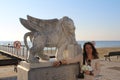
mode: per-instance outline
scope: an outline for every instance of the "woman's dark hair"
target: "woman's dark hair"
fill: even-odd
[[[86,42],[83,47],[83,63],[84,65],[87,58],[88,58],[85,47],[87,46],[85,45],[91,45],[92,49],[92,54],[94,59],[98,59],[99,57],[98,58],[98,53],[96,49],[92,43],[90,42]]]

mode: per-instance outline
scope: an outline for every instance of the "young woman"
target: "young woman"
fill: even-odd
[[[96,49],[92,43],[90,42],[88,42],[84,44],[83,49],[83,65],[87,65],[91,66],[92,70],[90,71],[91,70],[86,70],[84,71],[85,75],[85,80],[95,80],[95,77],[96,79],[100,72],[100,63],[97,50]]]
[[[97,78],[98,74],[99,76],[100,70],[100,65],[99,60],[98,53],[96,49],[92,43],[90,42],[86,42],[83,47],[83,55],[80,54],[73,59],[68,59],[54,62],[53,66],[54,65],[55,66],[59,66],[63,64],[77,63],[78,62],[82,63],[83,61],[83,65],[90,66],[88,67],[92,69],[90,70],[88,69],[84,70],[85,77],[84,80],[95,80],[93,79]]]

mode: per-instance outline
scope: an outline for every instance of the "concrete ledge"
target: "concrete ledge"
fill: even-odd
[[[21,61],[19,66],[18,64],[19,68],[21,66],[25,68],[30,69],[37,68],[48,67],[52,66],[53,62],[51,62],[45,61],[47,62],[43,61],[45,62],[35,63],[27,63],[26,61],[22,61]]]

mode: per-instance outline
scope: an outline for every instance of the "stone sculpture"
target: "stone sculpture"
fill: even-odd
[[[31,62],[38,62],[38,59],[34,56],[37,54],[41,59],[48,60],[49,58],[50,57],[44,54],[43,53],[44,46],[45,47],[55,47],[59,50],[58,51],[56,55],[57,60],[58,59],[62,59],[63,56],[62,55],[63,51],[67,49],[67,46],[72,44],[75,45],[77,44],[75,37],[75,28],[73,20],[66,16],[60,19],[53,19],[45,20],[32,17],[28,15],[27,14],[27,19],[20,18],[20,21],[23,26],[29,30],[31,31],[27,33],[25,33],[24,37],[24,41],[25,45],[29,51],[28,61]],[[29,36],[32,43],[32,47],[30,49],[28,46],[27,41],[27,37]]]

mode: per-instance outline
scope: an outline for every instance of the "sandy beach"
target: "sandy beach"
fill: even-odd
[[[120,51],[120,47],[115,47],[113,48],[97,48],[97,49],[99,53],[101,64],[102,68],[101,66],[101,76],[102,74],[101,80],[120,80],[120,57],[119,55],[118,60],[116,56],[112,56],[111,59],[113,61],[105,61],[104,56],[105,55],[112,51]],[[1,78],[9,77],[16,76],[18,75],[16,74],[18,73],[14,72],[14,66],[0,66],[0,80],[1,80]]]
[[[108,48],[97,48],[98,54],[99,52],[99,57],[101,58],[105,57],[103,56],[106,55],[110,52],[115,51],[120,51],[120,47],[110,47]]]

